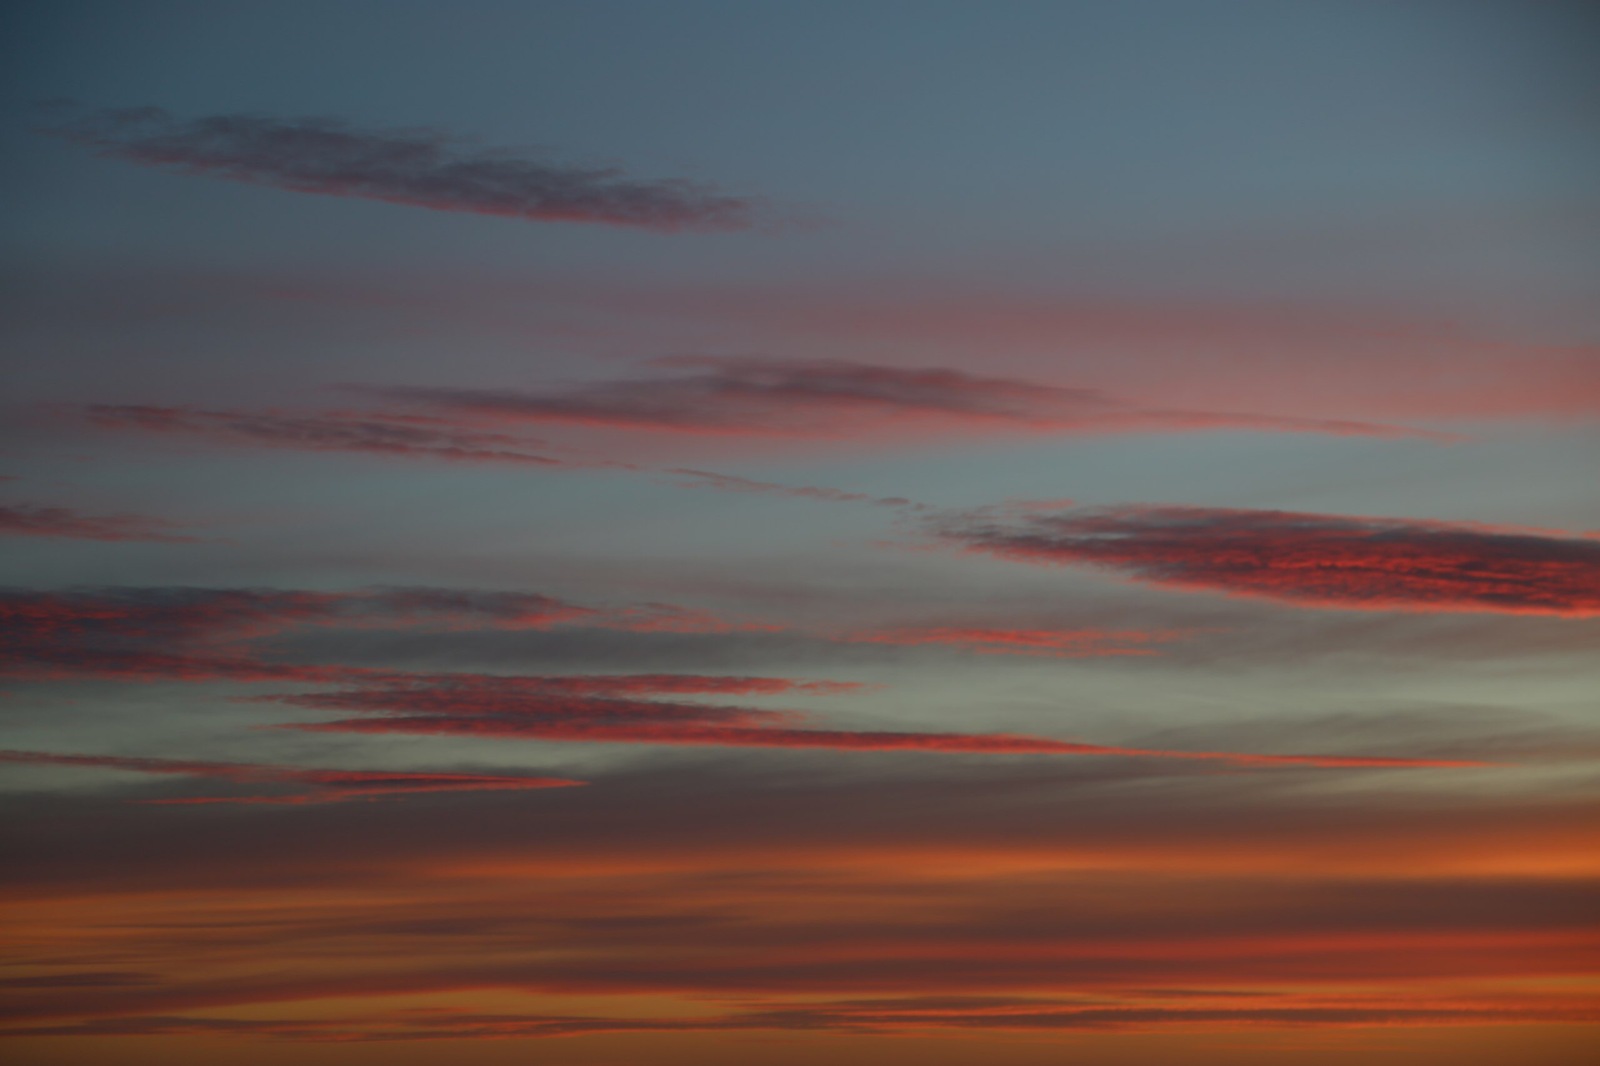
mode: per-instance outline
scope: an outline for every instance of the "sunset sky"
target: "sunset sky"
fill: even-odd
[[[1600,20],[1590,4],[1438,0],[951,2],[28,0],[0,14],[0,1012],[5,1061],[19,1065],[732,1066],[1309,1064],[1575,1066],[1600,1046]]]

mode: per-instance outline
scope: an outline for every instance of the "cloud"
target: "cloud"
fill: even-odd
[[[340,691],[270,695],[256,699],[302,707],[370,716],[292,725],[288,728],[314,732],[443,735],[608,743],[961,754],[1106,756],[1215,761],[1243,767],[1402,768],[1484,766],[1482,761],[1173,750],[1098,745],[1029,735],[809,728],[805,714],[715,705],[590,695],[606,691],[605,679],[581,679],[574,686],[561,679],[467,675],[399,676],[362,678],[362,687]],[[706,686],[697,679],[681,687],[668,683],[655,691],[735,691],[749,679],[737,679],[723,690]],[[650,691],[653,680],[633,688],[640,678],[623,678],[615,691]],[[801,689],[804,685],[780,682],[764,690]]]
[[[407,458],[426,458],[462,462],[529,464],[543,466],[569,465],[566,461],[528,451],[542,442],[509,435],[468,430],[439,418],[393,412],[327,412],[315,414],[290,414],[274,411],[217,411],[165,406],[96,404],[81,409],[88,421],[99,428],[197,436],[215,443],[322,452],[359,452]]]
[[[1182,634],[1162,631],[1106,630],[1094,628],[1063,629],[986,627],[980,626],[926,626],[854,634],[842,639],[852,642],[910,646],[954,647],[979,654],[995,654],[1074,658],[1155,655],[1156,651],[1149,645],[1174,640]]]
[[[1558,1019],[1595,1006],[1583,985],[1597,941],[1593,800],[1538,789],[1512,800],[1477,776],[1424,789],[1380,777],[1362,789],[1310,788],[1297,776],[1179,771],[1156,778],[1136,767],[1078,762],[910,762],[893,773],[795,752],[741,759],[678,755],[599,771],[589,788],[461,793],[450,802],[147,806],[87,793],[21,796],[0,824],[0,881],[11,923],[30,932],[32,948],[13,974],[35,984],[6,988],[10,1031],[46,1026],[63,1035],[198,1015],[284,1022],[309,1016],[324,1035],[535,1034],[580,1010],[592,1025],[712,1020],[798,1033],[813,1025],[850,1031],[1196,1026],[1238,1030],[1278,1026]]]
[[[1137,742],[1148,746],[1221,747],[1244,744],[1276,747],[1328,747],[1392,748],[1447,757],[1489,757],[1520,762],[1579,763],[1600,760],[1600,728],[1529,710],[1469,704],[1417,706],[1399,702],[1379,710],[1300,715],[1290,718],[1279,716],[1210,721],[1163,728],[1140,736]]]
[[[49,640],[102,636],[216,643],[260,636],[298,625],[317,624],[412,626],[467,623],[495,628],[535,628],[597,616],[602,612],[536,593],[417,587],[382,587],[343,592],[250,588],[155,587],[110,587],[55,591],[0,589],[0,629],[13,639]]]
[[[514,697],[524,693],[572,695],[582,697],[681,694],[773,695],[797,693],[834,696],[870,687],[860,683],[829,681],[803,681],[786,678],[683,674],[568,675],[532,677],[526,676],[436,674],[432,675],[396,675],[404,682],[415,678],[429,685],[451,686],[459,681],[460,686],[499,697]]]
[[[587,607],[536,593],[421,587],[371,588],[337,593],[304,590],[110,587],[53,592],[0,588],[0,675],[42,680],[98,677],[124,680],[340,682],[394,674],[364,667],[291,662],[265,657],[252,643],[267,637],[303,629],[512,632],[571,626],[649,633],[729,633],[761,627],[670,604],[650,603],[610,608]]]
[[[1491,1000],[1421,995],[1404,1004],[1383,996],[1262,996],[1267,1002],[1235,1005],[1219,993],[1203,1004],[1175,1003],[1157,996],[1124,995],[1121,1000],[1076,1000],[1047,997],[912,997],[819,1003],[798,1001],[682,1018],[641,1015],[567,1015],[453,1010],[348,1016],[261,1019],[202,1016],[143,1016],[11,1029],[15,1037],[81,1036],[98,1037],[167,1035],[258,1038],[313,1042],[542,1039],[604,1034],[696,1034],[764,1031],[885,1037],[942,1033],[1007,1032],[1015,1033],[1164,1031],[1236,1033],[1261,1030],[1530,1024],[1591,1023],[1596,1015],[1585,1003],[1557,996]]]
[[[88,515],[68,508],[19,505],[0,505],[0,536],[24,536],[122,542],[136,541],[174,543],[191,543],[200,539],[171,532],[173,525],[162,520],[135,515]]]
[[[908,508],[918,510],[926,509],[926,505],[918,504],[904,497],[882,497],[825,487],[807,486],[792,486],[688,468],[668,468],[659,472],[675,477],[675,483],[683,487],[707,487],[729,492],[765,494],[820,500],[830,502],[863,502],[880,506]]]
[[[1028,563],[1097,566],[1125,573],[1139,580],[1172,588],[1209,590],[1319,607],[1374,610],[1483,611],[1580,616],[1600,615],[1600,540],[1475,524],[1273,511],[1182,507],[1126,506],[1045,514],[1009,514],[990,510],[942,515],[929,523],[936,535],[968,550]]]
[[[278,411],[219,411],[170,406],[92,404],[73,409],[94,427],[115,432],[137,432],[197,437],[213,444],[318,452],[364,453],[407,459],[428,459],[464,463],[515,464],[573,469],[605,469],[665,476],[674,486],[817,500],[920,509],[926,508],[903,497],[882,497],[821,486],[794,486],[717,472],[678,467],[664,468],[611,460],[556,457],[531,450],[546,443],[535,438],[473,428],[463,423],[460,412],[449,418],[406,411],[341,411],[297,414]]]
[[[17,860],[0,868],[9,899],[25,891],[50,899],[105,883],[133,891],[200,886],[245,890],[280,875],[306,885],[334,877],[380,886],[419,867],[517,878],[522,862],[577,876],[596,869],[691,873],[751,867],[806,876],[807,871],[873,868],[919,875],[962,870],[961,856],[990,857],[981,867],[1003,889],[1011,871],[1029,867],[1069,876],[1097,869],[1224,879],[1284,875],[1371,879],[1483,878],[1486,898],[1502,880],[1551,874],[1558,880],[1600,873],[1591,842],[1595,816],[1591,797],[1532,793],[1512,804],[1476,774],[1422,790],[1390,775],[1366,778],[1364,790],[1309,789],[1298,775],[1219,774],[1202,765],[1166,767],[1155,777],[1148,766],[1087,760],[907,761],[898,772],[806,752],[775,752],[759,758],[730,759],[713,752],[680,752],[599,772],[589,788],[556,793],[562,817],[529,821],[518,797],[490,793],[472,800],[477,815],[340,806],[306,817],[292,810],[266,812],[252,838],[239,838],[231,811],[186,811],[195,833],[175,833],[143,811],[90,795],[38,797],[34,815],[0,821],[5,850]],[[1434,921],[1448,916],[1437,904],[1405,906],[1401,892],[1372,899]],[[1336,885],[1305,913],[1335,924],[1341,901]],[[1265,880],[1254,891],[1281,907],[1285,899]],[[1268,911],[1240,899],[1241,913],[1265,923]],[[1561,909],[1540,904],[1524,913],[1555,921]],[[1035,915],[1011,914],[1007,919],[1025,926]],[[1490,919],[1493,907],[1466,911]]]
[[[659,674],[533,676],[388,670],[357,664],[287,661],[263,656],[254,641],[302,626],[451,629],[464,625],[497,630],[540,629],[569,622],[632,631],[737,631],[726,623],[664,604],[602,611],[532,594],[408,588],[335,593],[288,590],[92,589],[74,593],[0,593],[0,675],[29,680],[219,681],[345,684],[346,690],[256,696],[255,700],[367,716],[289,726],[304,731],[468,736],[636,744],[924,753],[1085,755],[1220,761],[1234,766],[1360,768],[1484,766],[1478,761],[1354,756],[1191,751],[1111,746],[1027,735],[817,728],[801,713],[665,700],[662,695],[841,695],[862,685],[760,677]]]
[[[15,639],[113,636],[215,644],[270,634],[300,625],[334,625],[356,627],[466,627],[517,630],[573,623],[609,625],[621,628],[680,628],[685,630],[737,625],[664,603],[609,609],[583,606],[539,593],[412,586],[379,587],[333,592],[290,589],[114,586],[60,591],[0,590],[0,628]]]
[[[433,131],[410,129],[365,129],[333,119],[228,114],[181,120],[156,107],[101,109],[70,117],[45,131],[91,148],[98,154],[146,166],[314,194],[360,198],[432,209],[549,222],[600,223],[666,232],[735,230],[750,227],[753,203],[686,180],[632,180],[613,168],[590,168],[559,164],[506,152],[470,149],[459,140]]]
[[[1063,387],[1016,379],[979,376],[952,369],[891,367],[835,360],[795,360],[697,356],[663,358],[653,362],[673,373],[582,385],[564,390],[528,391],[425,387],[363,387],[358,391],[430,409],[510,422],[565,423],[699,434],[820,435],[881,430],[886,422],[912,426],[1060,433],[1179,432],[1222,429],[1380,436],[1439,436],[1407,429],[1366,422],[1282,417],[1243,413],[1141,407],[1093,389]]]
[[[192,796],[150,802],[169,804],[217,803],[294,803],[323,802],[424,793],[536,789],[579,786],[585,783],[564,778],[512,775],[302,769],[251,764],[202,762],[151,758],[79,755],[10,750],[0,750],[0,763],[85,767],[212,779],[244,784],[283,784],[297,787],[300,791],[288,794]]]

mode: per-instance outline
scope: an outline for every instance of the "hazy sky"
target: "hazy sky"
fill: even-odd
[[[803,3],[65,2],[9,4],[0,25],[0,676],[4,1037],[16,1063],[632,1063],[1338,1063],[1566,1066],[1598,1043],[1600,639],[1600,23],[1588,5],[1455,2]]]

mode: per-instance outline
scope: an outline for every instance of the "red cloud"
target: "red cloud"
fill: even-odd
[[[585,783],[564,778],[509,775],[299,769],[279,766],[106,756],[95,756],[0,750],[0,762],[101,768],[155,774],[177,775],[252,784],[281,784],[295,786],[304,791],[288,794],[201,797],[190,797],[152,802],[175,804],[210,803],[308,803],[418,793],[536,789],[577,786]]]
[[[997,515],[988,511],[941,517],[931,524],[937,534],[970,550],[1031,563],[1096,565],[1154,584],[1187,589],[1204,589],[1323,607],[1436,611],[1491,611],[1581,616],[1600,614],[1600,541],[1472,524],[1250,510],[1132,506],[1048,514]]]
[[[161,520],[134,515],[88,515],[66,508],[19,505],[9,506],[0,505],[0,536],[24,536],[113,541],[135,541],[181,543],[195,542],[198,538],[169,532],[174,526]]]
[[[596,678],[571,687],[561,678],[502,678],[479,675],[436,675],[373,680],[364,687],[345,691],[266,696],[259,699],[305,707],[374,715],[288,727],[306,731],[484,736],[583,742],[982,754],[1091,755],[1213,760],[1244,766],[1302,766],[1358,768],[1482,766],[1481,761],[1175,751],[1088,744],[1027,735],[872,731],[802,728],[802,714],[723,706],[578,694]]]

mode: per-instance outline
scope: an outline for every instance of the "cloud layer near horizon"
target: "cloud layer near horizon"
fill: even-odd
[[[8,763],[105,769],[209,779],[244,785],[280,785],[299,789],[288,793],[188,796],[147,801],[160,804],[244,803],[249,804],[310,803],[445,792],[536,789],[579,786],[585,782],[556,777],[403,771],[376,771],[311,769],[253,764],[205,762],[154,758],[68,754],[0,749],[0,762]]]
[[[0,871],[0,887],[21,921],[54,921],[59,908],[91,905],[90,918],[38,945],[36,971],[10,986],[10,1033],[198,1032],[233,1028],[300,1039],[531,1036],[657,1030],[662,1018],[686,1017],[690,1029],[1021,1030],[1163,1026],[1326,1026],[1583,1020],[1594,1013],[1581,981],[1595,940],[1593,856],[1580,851],[1590,820],[1580,804],[1546,795],[1509,808],[1476,790],[1441,798],[1405,788],[1330,795],[1268,775],[1192,774],[1137,788],[1111,768],[1033,764],[865,776],[795,754],[775,767],[706,760],[612,772],[581,789],[476,792],[386,804],[140,807],[81,797],[51,797],[3,828],[8,852],[27,860]],[[419,1013],[390,997],[472,995],[475,1004]],[[270,971],[218,964],[271,946],[278,963]],[[580,1019],[542,996],[590,996]],[[1552,873],[1552,857],[1580,860]],[[707,997],[739,999],[707,1011]]]
[[[600,223],[664,231],[741,229],[751,225],[752,203],[682,179],[642,180],[627,178],[617,169],[564,165],[503,152],[467,148],[460,140],[434,131],[411,129],[370,129],[329,118],[278,118],[249,114],[222,114],[182,120],[157,107],[106,108],[75,115],[48,127],[48,131],[106,156],[147,166],[315,194],[363,198],[411,206],[550,222]]]

